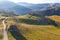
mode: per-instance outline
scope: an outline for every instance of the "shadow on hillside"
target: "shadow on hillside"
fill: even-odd
[[[11,25],[9,29],[8,30],[11,34],[16,40],[25,40],[27,39],[23,36],[15,25]]]
[[[51,25],[58,26],[56,22],[55,24],[55,21],[47,18],[41,18],[40,20],[36,20],[28,19],[20,19],[19,18],[20,22],[29,24],[38,25]]]

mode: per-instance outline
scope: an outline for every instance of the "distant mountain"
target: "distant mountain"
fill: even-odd
[[[37,14],[49,15],[52,14],[52,10],[55,15],[56,13],[60,15],[59,13],[60,12],[60,7],[59,6],[60,6],[60,4],[59,3],[50,4],[50,3],[49,4],[47,3],[46,4],[31,4],[31,3],[24,3],[24,2],[22,2],[17,4],[17,3],[14,3],[9,1],[0,1],[0,12],[4,12],[6,14],[6,13],[13,12],[14,14],[16,14],[16,15],[23,15],[28,13],[31,13],[34,14],[34,13],[37,13]],[[55,11],[55,9],[57,10]],[[37,10],[36,12],[35,10]],[[55,12],[55,13],[54,12]],[[10,13],[11,14],[11,13]]]
[[[0,1],[0,10],[3,11],[1,10],[7,11],[5,10],[10,11],[10,8],[14,7],[15,5],[16,7],[16,4],[12,2],[8,1]]]
[[[17,5],[13,7],[12,6],[11,10],[15,11],[13,12],[19,15],[23,15],[29,12],[30,11],[32,10],[23,6]]]
[[[4,12],[2,11],[7,12],[13,12],[18,15],[22,15],[26,13],[32,9],[30,9],[25,7],[12,2],[8,1],[1,1],[0,4],[0,12]]]
[[[19,2],[18,4],[31,9],[34,10],[40,10],[46,8],[53,7],[60,6],[60,3],[49,3],[37,4],[27,3],[23,2]]]
[[[51,5],[47,3],[45,4],[34,4],[30,3],[20,2],[18,4],[31,9],[35,10],[39,10],[43,8],[49,7]]]
[[[59,15],[60,17],[60,4],[55,4],[51,6],[50,7],[44,8],[40,10],[34,11],[29,12],[30,15],[34,15],[43,17],[44,16],[56,15]]]

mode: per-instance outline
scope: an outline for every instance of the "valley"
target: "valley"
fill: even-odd
[[[51,3],[53,4],[49,3],[45,3],[39,4],[28,3],[22,2],[16,3],[8,1],[0,1],[0,40],[60,40],[60,3]]]

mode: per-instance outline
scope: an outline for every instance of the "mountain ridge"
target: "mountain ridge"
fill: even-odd
[[[3,11],[8,12],[13,12],[18,15],[22,15],[26,13],[32,9],[30,9],[25,7],[12,2],[8,1],[2,1],[0,4],[0,11],[3,12]],[[23,10],[23,8],[24,8],[24,9]]]

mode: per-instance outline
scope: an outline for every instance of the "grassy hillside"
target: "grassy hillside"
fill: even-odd
[[[35,24],[38,23],[38,21],[41,21],[41,18],[40,17],[32,16],[31,18],[30,15],[29,16],[28,15],[24,15],[24,16],[16,16],[15,18],[11,18],[6,21],[8,23],[9,26],[9,28],[8,28],[8,37],[9,37],[9,40],[12,40],[13,39],[13,40],[60,40],[60,29],[58,28],[58,26],[60,27],[59,25],[58,26],[55,26],[50,24],[46,24],[44,25],[45,24],[35,25]],[[49,16],[49,17],[51,20],[48,20],[47,23],[50,23],[51,22],[51,20],[54,20],[56,22],[56,25],[57,23],[60,23],[59,21],[57,22],[57,19],[59,19],[60,20],[59,18],[60,18],[60,16],[55,16],[53,17],[53,16]],[[36,23],[34,22],[35,24],[30,24],[30,22],[33,23],[33,21],[37,20]],[[21,19],[24,19],[25,22],[22,22]],[[45,23],[45,22],[47,19],[44,18],[45,20],[44,23]],[[57,18],[56,20],[55,17]],[[29,22],[27,22],[29,20]],[[26,20],[27,19],[27,21]],[[34,20],[32,21],[32,20]],[[26,22],[27,22],[27,23]],[[40,23],[40,22],[39,22]],[[28,24],[27,24],[28,23]]]
[[[51,18],[50,19],[55,21],[55,24],[56,22],[58,26],[60,29],[60,16],[54,15],[52,16],[47,16],[47,18]]]
[[[3,34],[2,29],[3,27],[2,20],[0,20],[0,40],[3,40]],[[0,17],[2,17],[1,15]]]
[[[59,36],[60,38],[59,34],[60,35],[59,31],[60,33],[59,29],[58,29],[51,25],[39,26],[41,25],[32,25],[22,24],[23,28],[22,26],[22,29],[19,30],[21,30],[23,35],[25,36],[27,40],[60,40]],[[24,25],[24,26],[23,27],[23,25]]]

